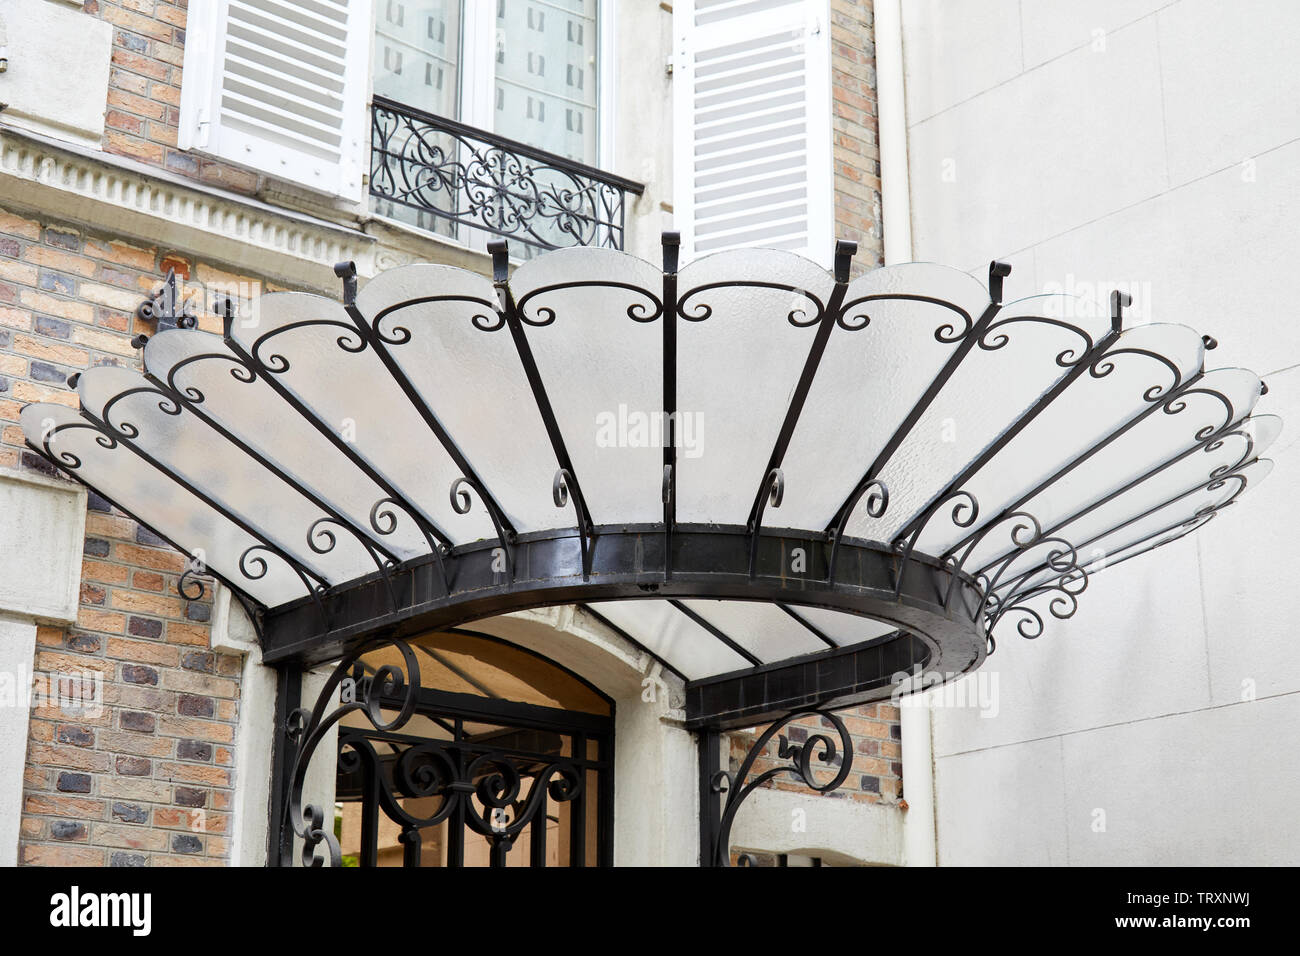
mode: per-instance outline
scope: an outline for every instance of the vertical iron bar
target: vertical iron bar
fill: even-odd
[[[373,868],[378,866],[378,828],[380,793],[380,782],[378,778],[382,771],[377,756],[375,760],[363,759],[363,771],[362,810],[360,825],[360,840],[359,863],[361,867]]]
[[[570,801],[569,806],[570,840],[570,867],[586,867],[586,805],[590,795],[586,788],[585,768],[586,752],[586,735],[578,731],[571,738],[574,759],[583,775],[582,786],[578,799]]]
[[[711,868],[718,865],[717,856],[719,849],[717,845],[720,821],[720,796],[713,791],[712,781],[715,774],[720,770],[720,732],[714,728],[705,728],[698,732],[699,776],[699,795],[700,867]]]
[[[422,855],[422,833],[417,827],[410,827],[403,830],[399,835],[399,842],[403,844],[403,867],[416,868],[421,867]]]
[[[508,246],[504,240],[489,242],[487,247],[493,258],[494,282],[501,300],[500,304],[540,415],[544,424],[559,466],[569,474],[569,489],[574,498],[581,521],[589,538],[592,532],[593,523],[577,474],[569,455],[543,380],[533,355],[512,293],[508,285]]]
[[[460,868],[464,867],[465,815],[465,801],[472,798],[468,792],[460,795],[452,814],[447,819],[447,867],[452,868]],[[465,738],[463,717],[457,716],[454,722],[453,739],[456,764],[456,780],[463,779],[466,771],[466,758],[461,746]]]
[[[662,343],[664,432],[662,501],[663,505],[665,581],[672,577],[672,534],[676,516],[677,370],[678,273],[680,248],[680,232],[666,231],[661,236],[663,251]]]
[[[538,798],[540,802],[535,815],[530,825],[530,868],[546,867],[547,838],[547,797],[544,784],[538,778],[533,785],[542,788],[542,792]]]

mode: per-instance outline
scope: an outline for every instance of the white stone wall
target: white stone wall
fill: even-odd
[[[1261,373],[1271,389],[1258,408],[1285,417],[1287,429],[1268,455],[1277,465],[1269,479],[1196,535],[1093,579],[1074,620],[1050,623],[1041,640],[1004,640],[985,670],[997,673],[997,717],[982,717],[976,708],[936,710],[933,738],[939,862],[946,864],[1275,864],[1300,862],[1300,821],[1293,809],[1300,778],[1293,730],[1300,719],[1300,660],[1293,617],[1300,516],[1295,494],[1300,408],[1300,325],[1290,313],[1300,287],[1300,65],[1294,55],[1300,6],[1286,0],[1192,0],[1090,3],[1061,0],[908,0],[903,15],[913,258],[952,264],[981,276],[993,257],[1013,262],[1008,299],[1039,292],[1052,283],[1130,288],[1133,320],[1185,323],[1220,340],[1209,365],[1242,365]]]

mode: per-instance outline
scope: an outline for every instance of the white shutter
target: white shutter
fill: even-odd
[[[368,144],[367,102],[372,24],[370,0],[190,0],[182,86],[179,145],[326,194],[360,202]]]
[[[829,259],[833,243],[832,140],[828,0],[678,0],[674,5],[674,216],[686,258],[734,247],[761,246],[795,250],[820,261]]]

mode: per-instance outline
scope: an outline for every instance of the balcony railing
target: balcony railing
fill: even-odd
[[[623,249],[626,196],[642,194],[642,184],[377,96],[372,103],[371,197],[415,212],[420,222],[442,221],[447,227],[438,230],[466,242],[478,231],[506,237],[538,250],[583,245]]]

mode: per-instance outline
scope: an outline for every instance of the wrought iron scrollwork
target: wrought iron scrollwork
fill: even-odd
[[[747,798],[766,782],[782,775],[789,775],[820,795],[839,789],[847,779],[852,769],[854,754],[853,741],[843,720],[833,712],[816,708],[809,708],[791,713],[772,724],[755,740],[736,772],[718,770],[708,780],[708,790],[714,800],[725,794],[713,837],[712,866],[729,866],[730,834],[737,813]],[[794,721],[814,716],[828,722],[834,730],[838,740],[825,733],[811,734],[803,744],[793,744],[781,731]],[[779,735],[777,758],[789,762],[764,771],[750,778],[756,761],[764,754],[769,743]],[[813,761],[832,766],[838,758],[839,768],[829,781],[819,781],[814,770]]]
[[[581,760],[492,747],[454,732],[451,739],[414,736],[402,732],[420,709],[421,678],[418,655],[406,641],[376,638],[362,644],[335,667],[311,709],[298,708],[289,717],[285,728],[294,748],[283,822],[302,843],[297,859],[302,866],[341,866],[341,846],[333,831],[331,808],[304,803],[304,788],[309,763],[332,728],[339,725],[337,770],[344,775],[361,774],[371,810],[379,809],[399,827],[406,862],[418,865],[422,830],[454,818],[488,841],[493,865],[501,866],[518,837],[552,805],[572,802],[584,796],[584,771]],[[401,654],[401,664],[384,664],[370,673],[361,658],[387,645]],[[354,712],[363,715],[370,727],[339,724]],[[291,847],[285,845],[281,865],[292,865]]]
[[[313,755],[331,728],[350,713],[362,713],[377,731],[392,731],[404,726],[415,712],[420,681],[419,662],[412,648],[404,642],[374,639],[362,643],[339,663],[326,681],[311,711],[299,707],[287,717],[286,732],[296,746],[292,767],[284,822],[303,843],[299,858],[304,867],[341,866],[341,851],[332,827],[332,811],[327,825],[323,807],[303,803],[306,774]],[[368,676],[359,662],[362,655],[389,643],[402,655],[404,668],[385,664]],[[340,704],[327,714],[337,691],[340,695]],[[391,719],[384,719],[385,710],[397,712]],[[319,856],[316,849],[323,846],[326,856]]]
[[[626,195],[643,191],[639,184],[378,96],[373,99],[370,195],[434,216],[450,223],[512,238],[539,249],[577,246],[623,247]]]
[[[508,572],[512,578],[514,573],[513,533],[505,529],[495,509],[488,504],[488,499],[479,485],[467,476],[459,476],[452,482],[449,492],[451,506],[456,514],[467,515],[473,506],[473,497],[470,493],[471,489],[483,501],[494,526],[499,546],[505,554]]]
[[[584,515],[574,499],[574,509],[579,533],[583,579],[588,581],[590,572],[592,528],[585,522]],[[555,474],[553,482],[553,502],[557,508],[563,508],[569,503],[571,475],[567,469],[561,467]]]

